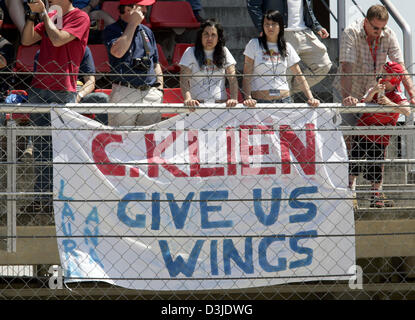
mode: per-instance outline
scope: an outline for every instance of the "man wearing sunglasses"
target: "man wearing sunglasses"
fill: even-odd
[[[387,25],[389,17],[387,9],[381,5],[373,5],[368,10],[365,18],[354,22],[348,27],[344,31],[341,37],[340,51],[339,56],[340,67],[338,71],[340,75],[336,80],[334,85],[339,94],[338,100],[342,101],[343,105],[348,106],[356,105],[369,89],[377,85],[376,75],[383,72],[383,68],[388,59],[397,62],[402,68],[402,82],[410,97],[409,104],[415,104],[415,90],[411,79],[408,75],[405,67],[402,53],[396,35]],[[344,113],[342,116],[343,124],[354,126],[358,125],[358,120],[361,114]],[[345,136],[345,141],[350,157],[352,150],[352,146],[353,136]],[[351,190],[355,189],[354,184],[350,185]]]
[[[387,25],[389,15],[386,8],[381,5],[373,5],[368,10],[365,18],[355,22],[345,29],[341,39],[340,52],[339,57],[340,65],[339,72],[344,76],[340,76],[340,80],[337,86],[340,92],[343,104],[347,106],[355,105],[361,99],[368,89],[376,84],[376,74],[381,73],[382,69],[388,58],[401,64],[406,75],[407,73],[404,63],[403,56],[396,35]],[[410,77],[407,75],[403,77],[403,83],[410,96],[410,103],[415,105],[415,88]],[[355,125],[357,116],[350,114],[343,118],[345,124]],[[345,76],[344,74],[354,74]]]

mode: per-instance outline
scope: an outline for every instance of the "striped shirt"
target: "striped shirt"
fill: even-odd
[[[393,30],[386,26],[377,41],[377,49],[375,40],[372,45],[372,53],[369,46],[366,33],[364,29],[364,19],[353,22],[349,27],[344,30],[341,40],[339,59],[339,63],[346,62],[352,63],[353,68],[351,73],[356,74],[361,74],[363,75],[351,76],[352,86],[350,95],[360,100],[364,95],[368,89],[376,85],[376,74],[382,72],[383,65],[387,62],[387,58],[392,61],[403,63],[403,57],[396,35]],[[341,93],[340,86],[340,77],[337,77],[335,84],[336,89]],[[370,74],[370,76],[365,76],[362,74]],[[341,73],[340,67],[337,73]],[[374,57],[371,57],[373,52]]]

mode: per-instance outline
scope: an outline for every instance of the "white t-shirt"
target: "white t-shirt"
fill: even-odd
[[[287,69],[300,61],[300,59],[297,53],[291,45],[291,44],[287,42],[287,57],[282,57],[280,54],[276,43],[268,43],[268,45],[271,55],[266,54],[265,49],[260,45],[259,40],[256,38],[250,40],[245,49],[244,55],[254,60],[254,67],[253,74],[259,75],[256,77],[251,77],[251,90],[254,91],[275,89],[282,90],[290,90],[285,76]],[[273,75],[271,76],[262,76],[264,75]]]
[[[225,69],[232,65],[236,65],[236,62],[229,50],[224,46],[225,59],[224,66],[220,69],[213,64],[213,50],[209,51],[205,50],[207,65],[205,65],[200,68],[194,53],[196,48],[192,47],[187,48],[182,57],[179,64],[186,67],[190,68],[192,75],[197,75],[197,77],[190,77],[190,91],[192,99],[203,100],[207,103],[215,102],[215,100],[227,100],[227,95],[225,85]]]
[[[289,0],[291,1],[287,1],[288,9],[288,17],[287,28],[285,28],[285,31],[296,31],[303,30],[307,29],[307,28],[304,21],[304,9],[303,0]]]

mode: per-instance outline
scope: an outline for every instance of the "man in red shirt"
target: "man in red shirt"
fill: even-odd
[[[33,77],[32,86],[37,94],[44,100],[40,102],[49,103],[56,102],[58,103],[75,102],[76,94],[76,89],[77,73],[84,54],[88,39],[90,21],[88,15],[80,9],[73,7],[71,0],[50,0],[49,3],[52,9],[57,8],[48,14],[42,1],[37,0],[28,4],[32,11],[32,15],[33,19],[29,16],[24,28],[22,38],[22,44],[28,46],[40,41],[40,51],[38,61],[38,73]],[[35,26],[33,20],[36,12],[43,22]],[[42,90],[51,91],[57,91],[52,95],[45,94]],[[61,73],[59,74],[49,74],[51,73]],[[54,98],[57,96],[61,98]]]
[[[90,22],[88,14],[72,5],[72,0],[49,0],[50,12],[47,12],[44,3],[40,0],[35,0],[27,5],[32,9],[25,24],[22,35],[22,45],[30,46],[41,40],[37,68],[37,72],[33,78],[28,98],[28,103],[61,103],[76,103],[76,89],[77,75],[85,50],[88,41]],[[52,166],[46,166],[36,167],[36,173],[35,192],[52,192]],[[34,160],[39,161],[52,161],[51,136],[44,136],[34,139]],[[25,211],[35,212],[40,211],[52,212],[50,201],[42,201],[39,194],[31,206],[26,207]],[[50,114],[32,113],[31,118],[34,126],[50,126]],[[37,15],[42,22],[35,26],[34,22]]]
[[[381,78],[376,86],[369,89],[364,97],[362,102],[369,103],[376,103],[387,106],[394,106],[394,113],[364,113],[358,120],[357,126],[396,126],[400,113],[409,117],[411,110],[408,106],[410,104],[400,90],[400,86],[403,76],[391,75],[386,75]],[[352,163],[349,167],[349,186],[353,186],[356,178],[360,172],[364,172],[364,178],[372,183],[372,191],[370,207],[375,207],[380,208],[394,205],[392,200],[386,200],[385,196],[381,193],[383,176],[383,164],[370,163],[363,165]],[[390,135],[369,135],[367,136],[354,136],[352,142],[352,147],[350,159],[369,160],[384,160],[385,156],[385,150],[389,143]],[[400,74],[404,74],[405,72],[401,64],[394,62],[387,62],[383,67],[383,73]]]

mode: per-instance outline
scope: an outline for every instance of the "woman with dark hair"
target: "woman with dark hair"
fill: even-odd
[[[282,15],[277,11],[268,11],[263,15],[262,29],[262,33],[259,38],[251,39],[247,45],[244,52],[245,57],[244,70],[243,89],[245,96],[244,105],[251,107],[255,107],[256,103],[292,103],[289,90],[289,86],[285,76],[288,68],[295,75],[300,87],[307,98],[307,103],[311,106],[315,107],[319,105],[320,101],[314,98],[307,82],[298,64],[300,60],[299,56],[291,45],[285,41],[284,34],[284,21]]]
[[[235,69],[236,61],[225,46],[224,32],[222,26],[214,19],[207,19],[201,26],[197,33],[195,46],[187,48],[182,57],[180,62],[181,72],[180,84],[185,105],[191,107],[199,106],[200,103],[221,103],[226,102],[226,107],[233,107],[238,103],[237,99],[238,93],[238,85],[235,73]],[[228,100],[225,85],[225,78],[227,78],[229,83],[230,98]]]

